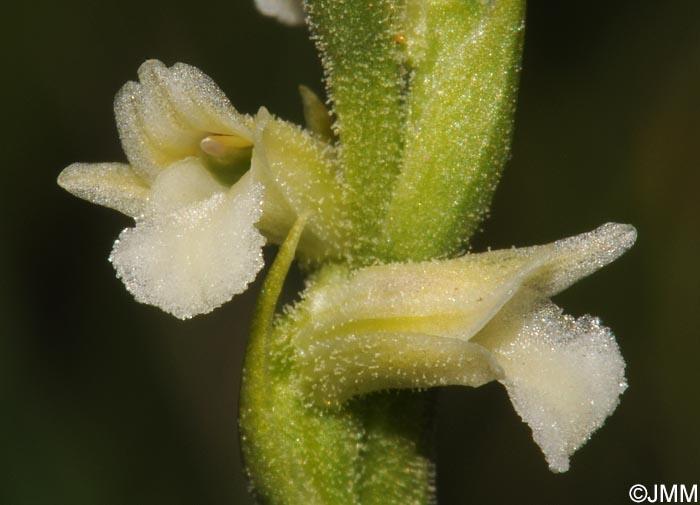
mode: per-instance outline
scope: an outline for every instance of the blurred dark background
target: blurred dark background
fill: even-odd
[[[111,108],[113,96],[146,58],[192,63],[211,75],[241,111],[254,112],[260,104],[287,119],[299,122],[302,114],[295,86],[303,82],[320,91],[320,66],[303,29],[288,29],[257,15],[249,0],[225,3],[44,1],[16,3],[4,10],[2,35],[3,163],[0,266],[0,505],[251,504],[240,463],[236,418],[240,369],[251,310],[258,286],[213,313],[183,323],[151,307],[136,304],[116,278],[107,259],[113,240],[130,219],[67,195],[54,184],[59,171],[72,162],[123,161]],[[616,413],[574,458],[569,473],[553,476],[498,383],[478,389],[452,388],[440,391],[437,437],[439,501],[444,505],[474,503],[627,504],[630,484],[698,484],[700,480],[700,407],[699,403],[700,221],[700,5],[698,1],[598,0],[586,2],[531,2],[513,155],[495,199],[492,215],[475,242],[475,249],[542,243],[591,229],[609,220],[636,224],[640,237],[634,249],[619,261],[573,287],[556,300],[571,314],[593,313],[614,329],[627,362],[629,386]]]

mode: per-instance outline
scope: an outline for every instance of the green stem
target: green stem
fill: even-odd
[[[406,48],[401,38],[405,32],[405,0],[343,0],[307,0],[310,27],[320,53],[325,71],[329,98],[332,103],[337,121],[334,127],[340,142],[341,162],[352,208],[352,217],[357,240],[353,259],[359,263],[369,263],[376,259],[376,250],[380,247],[381,217],[386,214],[390,194],[400,170],[406,131],[406,95],[409,71],[406,65]]]
[[[357,400],[354,406],[354,412],[363,423],[364,433],[364,448],[362,460],[362,475],[359,504],[364,505],[386,505],[390,504],[425,505],[435,502],[435,467],[432,456],[432,441],[430,436],[432,432],[434,396],[432,392],[419,393],[403,390],[371,395]]]
[[[412,505],[424,505],[432,499],[433,466],[428,456],[423,434],[428,418],[424,399],[409,392],[376,394],[339,405],[319,406],[310,399],[303,376],[298,369],[299,358],[291,340],[308,322],[303,313],[289,312],[272,323],[272,316],[303,227],[301,219],[292,228],[266,278],[256,312],[245,361],[242,384],[239,422],[244,457],[253,488],[262,503],[292,505],[359,505],[397,503]]]
[[[340,177],[347,193],[349,244],[340,256],[353,267],[370,263],[428,259],[450,256],[460,251],[485,215],[499,175],[508,154],[523,33],[524,0],[305,0],[311,31],[320,51],[336,119],[333,132],[338,139]],[[424,438],[430,422],[430,395],[414,392],[370,394],[341,404],[318,405],[309,395],[308,377],[303,376],[303,350],[293,345],[313,322],[299,305],[272,321],[277,299],[304,224],[296,223],[282,247],[264,285],[247,352],[242,386],[240,424],[243,449],[250,478],[258,497],[266,503],[285,505],[426,505],[434,500],[433,464]],[[325,263],[315,275],[315,283],[332,282],[335,267]]]

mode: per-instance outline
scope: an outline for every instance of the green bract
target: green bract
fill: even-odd
[[[486,213],[501,170],[508,157],[524,23],[524,1],[413,0],[368,2],[360,1],[310,0],[307,4],[312,32],[322,55],[330,97],[337,120],[335,129],[340,141],[341,164],[349,192],[354,228],[358,232],[357,262],[439,258],[462,251],[468,239]]]

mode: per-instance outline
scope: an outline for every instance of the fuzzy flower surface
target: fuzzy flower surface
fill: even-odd
[[[619,257],[635,242],[636,232],[632,226],[610,223],[594,231],[546,245],[465,255],[457,259],[367,267],[353,272],[340,270],[316,281],[297,310],[297,317],[307,322],[294,338],[309,390],[320,404],[330,405],[360,394],[392,388],[423,388],[444,385],[478,386],[497,379],[504,385],[518,414],[529,425],[552,470],[560,473],[569,469],[569,458],[613,412],[626,385],[623,360],[612,332],[591,315],[575,318],[565,315],[549,298]]]
[[[62,171],[57,183],[78,197],[119,211],[135,219],[135,226],[122,231],[109,257],[120,279],[139,302],[154,305],[182,319],[209,312],[245,290],[263,265],[262,248],[266,242],[281,243],[300,214],[309,217],[297,253],[308,264],[340,256],[347,240],[341,223],[347,222],[343,206],[344,196],[335,147],[320,135],[277,118],[262,107],[253,117],[237,112],[217,85],[197,68],[179,62],[171,67],[151,59],[138,68],[139,82],[129,82],[117,93],[114,109],[122,145],[129,163],[75,163]],[[326,110],[317,103],[317,114],[328,116]]]
[[[150,304],[183,319],[211,311],[245,289],[263,266],[261,250],[265,240],[255,226],[262,214],[263,186],[247,174],[253,141],[253,119],[236,111],[223,93],[209,77],[194,67],[180,63],[168,68],[159,61],[149,60],[139,68],[139,82],[129,82],[117,94],[114,107],[118,130],[129,163],[76,163],[65,169],[58,178],[59,185],[79,197],[119,211],[134,218],[135,226],[124,230],[115,243],[110,258],[119,278],[139,302]]]

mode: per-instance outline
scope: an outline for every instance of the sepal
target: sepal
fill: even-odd
[[[149,186],[141,177],[137,175],[129,165],[121,163],[74,163],[61,172],[57,181],[60,187],[78,197],[99,205],[111,208],[132,217],[137,217],[143,212],[150,192]]]

